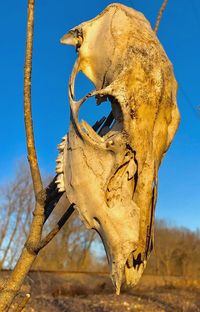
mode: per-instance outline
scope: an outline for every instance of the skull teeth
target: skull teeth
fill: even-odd
[[[57,184],[61,183],[63,180],[64,175],[63,174],[59,174],[55,182]]]
[[[65,190],[64,185],[60,183],[58,184],[57,185],[58,190],[59,188],[59,192],[64,192]]]
[[[64,180],[64,175],[63,174],[59,174],[55,182],[57,185],[57,189],[58,187],[59,192],[61,192],[65,191]]]
[[[58,174],[63,173],[63,163],[59,162],[56,167],[56,171]]]
[[[56,161],[56,163],[61,163],[63,158],[63,157],[62,153],[60,153],[57,158]]]
[[[62,137],[62,141],[66,141],[67,137],[67,135],[66,135]]]
[[[65,141],[63,141],[63,142],[57,145],[57,147],[59,151],[63,151],[65,146]]]
[[[57,185],[58,190],[59,192],[63,192],[65,191],[64,176],[64,164],[63,166],[64,158],[64,150],[66,143],[67,135],[66,135],[62,138],[62,142],[59,144],[58,145],[59,154],[56,160],[57,165],[56,166],[56,173],[58,174],[57,178],[55,182]]]

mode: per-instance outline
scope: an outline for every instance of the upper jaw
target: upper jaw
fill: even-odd
[[[139,244],[139,241],[125,241],[119,240],[118,244],[112,245],[112,241],[105,237],[101,234],[102,241],[103,241],[106,252],[109,265],[110,266],[111,276],[114,286],[115,286],[116,294],[120,294],[121,286],[125,279],[126,285],[134,286],[137,284],[146,266],[146,260],[143,253],[140,252]],[[99,229],[98,232],[99,234]]]

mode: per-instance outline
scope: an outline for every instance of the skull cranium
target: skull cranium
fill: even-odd
[[[81,218],[88,228],[93,228],[99,233],[103,241],[106,251],[117,293],[119,293],[124,271],[127,284],[135,285],[141,277],[152,249],[153,239],[154,212],[157,194],[157,176],[160,163],[174,136],[179,123],[179,114],[176,103],[177,84],[173,72],[173,68],[157,38],[143,14],[120,4],[111,4],[100,14],[95,18],[72,29],[61,39],[61,43],[74,45],[78,52],[78,57],[73,69],[69,84],[69,94],[71,113],[69,133],[61,142],[57,170],[59,174],[57,183],[61,191],[65,190],[70,201],[75,204]],[[78,115],[80,108],[89,97],[95,97],[98,104],[107,99],[111,102],[112,112],[99,131],[95,131],[85,121],[79,122]],[[95,90],[76,102],[74,94],[74,86],[76,75],[80,70],[95,84]]]

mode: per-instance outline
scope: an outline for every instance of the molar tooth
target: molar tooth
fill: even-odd
[[[57,147],[59,151],[63,151],[65,146],[65,142],[63,140],[63,142],[57,145]]]
[[[62,173],[58,175],[57,178],[55,182],[57,185],[57,189],[60,191],[58,192],[62,192],[65,191],[64,180],[64,176]]]
[[[56,160],[57,164],[58,163],[62,162],[63,156],[62,154],[59,154]]]
[[[62,141],[65,141],[67,137],[67,135],[66,135],[62,137]]]
[[[58,184],[57,189],[58,187],[59,192],[64,192],[65,190],[64,185],[62,184]]]
[[[63,181],[64,176],[61,172],[61,174],[59,174],[55,182],[57,184],[64,182]]]
[[[62,169],[63,171],[63,166],[62,162],[60,162],[56,165],[56,169],[59,169],[57,170]]]
[[[58,173],[58,174],[63,172],[63,168],[62,164],[59,163],[56,167],[56,173]]]

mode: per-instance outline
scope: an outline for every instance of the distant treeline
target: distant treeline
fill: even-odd
[[[150,274],[162,275],[185,276],[200,277],[200,230],[193,232],[185,228],[179,228],[168,225],[166,221],[160,220],[156,221],[155,228],[155,235],[154,250],[149,261],[146,272]]]
[[[63,229],[59,233],[50,243],[47,247],[42,250],[35,263],[34,269],[46,270],[81,271],[108,271],[107,261],[103,247],[98,237],[95,232],[86,230],[84,226],[78,218],[76,213],[74,213]],[[15,178],[8,185],[1,187],[0,214],[0,268],[9,269],[14,266],[24,244],[29,231],[34,203],[34,199],[29,172],[25,166],[21,164]],[[154,250],[147,265],[146,273],[154,275],[170,275],[200,277],[200,231],[192,232],[183,228],[170,227],[165,221],[156,221],[155,226],[155,231]],[[59,208],[53,214],[45,226],[48,233],[62,214]]]

